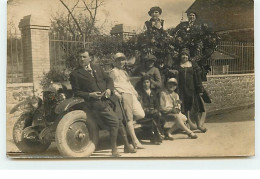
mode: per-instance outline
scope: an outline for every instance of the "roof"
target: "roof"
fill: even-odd
[[[254,26],[254,1],[252,0],[197,0],[187,9],[186,13],[192,12],[196,12],[198,16],[198,21],[201,22],[206,23],[217,31],[230,30],[236,29],[253,28]]]
[[[218,51],[214,51],[212,55],[211,56],[212,59],[217,60],[231,60],[236,59],[226,54],[222,53]]]

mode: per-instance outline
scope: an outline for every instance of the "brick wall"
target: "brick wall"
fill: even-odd
[[[208,92],[211,98],[212,102],[211,104],[206,104],[207,111],[210,112],[215,112],[219,110],[222,110],[254,104],[255,96],[254,97],[255,91],[254,82],[255,78],[254,74],[239,74],[237,75],[220,75],[208,76],[208,81],[204,83],[204,87]]]

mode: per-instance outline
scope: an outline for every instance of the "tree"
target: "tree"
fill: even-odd
[[[60,0],[61,4],[66,8],[67,14],[59,14],[59,16],[55,17],[53,17],[53,21],[54,29],[52,30],[56,31],[66,33],[68,32],[74,36],[79,35],[84,36],[87,38],[94,34],[98,33],[99,32],[97,28],[95,27],[97,12],[98,12],[98,8],[103,5],[103,1],[99,0],[76,0],[71,8],[68,3],[64,2],[64,0]],[[56,24],[55,26],[54,24],[55,22]]]

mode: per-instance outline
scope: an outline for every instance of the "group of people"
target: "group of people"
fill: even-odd
[[[146,129],[150,136],[150,141],[159,146],[163,139],[170,140],[174,140],[172,133],[178,130],[184,131],[191,139],[195,139],[199,137],[192,131],[188,121],[191,121],[191,114],[192,110],[196,120],[197,129],[204,133],[208,130],[201,124],[201,118],[205,117],[206,113],[204,105],[204,101],[209,98],[202,84],[202,67],[199,63],[199,59],[194,56],[201,48],[198,47],[195,53],[187,46],[179,46],[179,52],[178,57],[165,65],[168,68],[160,69],[162,55],[150,52],[143,55],[139,66],[134,70],[133,74],[140,77],[135,86],[131,83],[129,74],[123,69],[127,62],[127,58],[124,54],[119,52],[114,55],[114,61],[113,68],[107,75],[98,64],[91,63],[91,56],[90,52],[84,49],[79,51],[78,56],[79,68],[73,71],[70,75],[70,80],[74,95],[85,99],[86,105],[98,114],[99,116],[110,129],[110,139],[112,151],[112,156],[117,157],[120,155],[117,149],[117,136],[120,135],[123,140],[125,153],[135,153],[139,149],[145,148],[135,134],[134,121],[148,126]],[[159,34],[173,38],[163,30],[163,21],[159,17],[162,12],[161,8],[157,7],[152,7],[148,13],[152,17],[151,20],[146,22],[146,34],[152,36],[151,43],[155,44],[163,37]],[[132,142],[131,146],[128,140],[126,130],[129,134]],[[187,28],[192,28],[193,23],[189,23]],[[169,57],[163,56],[167,59]]]

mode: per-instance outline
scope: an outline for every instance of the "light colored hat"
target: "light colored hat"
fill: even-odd
[[[177,80],[175,78],[171,78],[169,79],[168,79],[167,83],[173,83],[178,84]]]
[[[117,58],[122,58],[126,59],[126,56],[122,53],[118,52],[120,53],[116,53],[114,56],[114,60],[119,59]]]

